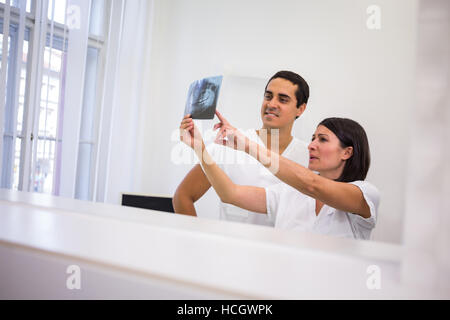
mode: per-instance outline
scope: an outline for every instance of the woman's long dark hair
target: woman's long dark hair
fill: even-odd
[[[353,155],[347,160],[341,175],[336,181],[343,182],[350,182],[360,180],[365,180],[368,171],[370,166],[370,151],[366,133],[362,126],[354,120],[343,118],[326,118],[318,125],[322,125],[326,127],[335,134],[340,141],[341,147],[345,148],[348,147],[353,147]]]

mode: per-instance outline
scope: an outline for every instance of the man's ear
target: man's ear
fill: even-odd
[[[304,103],[299,107],[298,106],[296,116],[297,118],[301,116],[305,110],[306,108],[306,103]]]
[[[353,154],[353,147],[349,146],[349,147],[344,148],[344,152],[343,155],[342,160],[348,160]]]

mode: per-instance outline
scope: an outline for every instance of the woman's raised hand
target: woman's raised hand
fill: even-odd
[[[220,129],[215,139],[215,143],[223,145],[238,150],[245,151],[247,139],[248,138],[238,130],[231,125],[220,113],[220,112],[216,110],[216,114],[220,121],[220,123],[218,123],[214,126],[214,130]]]
[[[200,132],[195,125],[192,118],[190,114],[184,117],[181,123],[180,128],[180,140],[187,145],[196,151],[198,147],[200,152],[202,149],[203,143],[203,139]]]

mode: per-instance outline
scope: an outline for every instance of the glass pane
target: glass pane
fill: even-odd
[[[90,185],[91,169],[92,149],[92,145],[88,143],[80,143],[79,150],[77,168],[76,191],[75,196],[77,199],[84,200],[90,200]]]
[[[59,73],[61,69],[62,53],[62,51],[54,49],[54,47],[51,51],[50,48],[46,46],[44,53],[44,68],[49,69],[54,72]],[[55,43],[54,46],[55,48]]]
[[[3,51],[4,39],[5,41],[3,34],[0,34],[0,67],[1,73],[6,72],[5,93],[0,99],[3,99],[4,107],[0,111],[4,117],[3,128],[4,129],[0,136],[3,140],[2,163],[0,175],[1,179],[0,183],[0,187],[5,188],[12,188],[14,152],[15,151],[14,138],[14,127],[17,111],[14,107],[15,91],[15,64],[11,63],[17,55],[17,26],[11,23],[9,30],[9,35],[7,43],[7,47],[5,51]],[[3,33],[3,20],[0,20],[0,32]],[[6,57],[6,64],[3,65],[2,59]]]
[[[12,164],[12,153],[14,149],[13,148],[13,137],[10,135],[4,135],[3,138],[3,150],[4,150],[2,162],[2,166],[1,185],[2,188],[11,188],[11,184]]]
[[[41,97],[38,122],[38,146],[34,157],[35,171],[34,191],[47,193],[58,192],[57,188],[54,188],[53,183],[58,181],[58,174],[59,170],[54,171],[55,166],[55,162],[59,163],[60,159],[55,157],[55,142],[62,129],[60,123],[60,115],[64,100],[61,84],[63,82],[65,69],[64,66],[65,52],[63,52],[63,41],[61,37],[53,36],[53,41],[50,41],[50,35],[47,35],[47,42],[44,50],[43,73],[42,78]],[[52,42],[52,48],[50,48],[50,42]],[[57,163],[56,168],[60,168]]]
[[[11,7],[12,6],[18,6],[14,3],[18,1],[16,0],[10,0],[9,2]],[[0,0],[0,3],[6,4],[6,0]]]
[[[18,95],[17,115],[16,140],[14,154],[14,162],[12,182],[12,186],[13,190],[18,190],[19,186],[19,181],[21,165],[20,161],[21,157],[21,152],[23,133],[24,110],[26,86],[27,72],[28,51],[29,27],[25,31],[23,46],[23,51],[20,70],[19,90]]]
[[[21,137],[22,133],[22,127],[24,111],[24,106],[26,79],[28,50],[29,28],[25,28],[24,41],[22,44],[18,43],[18,26],[11,23],[10,30],[8,57],[7,74],[4,116],[5,139],[8,134],[8,143],[3,145],[3,154],[4,160],[2,168],[2,187],[6,188],[17,187],[17,183],[19,178],[19,174],[18,170],[19,166],[16,162],[20,157],[20,144],[14,143],[14,133]],[[19,45],[23,45],[23,49],[19,77],[20,75],[18,92],[16,92],[16,68],[15,61],[18,54]],[[3,35],[0,35],[0,49],[3,44]],[[3,23],[0,22],[0,30],[3,31]],[[1,59],[1,51],[0,53],[0,61]]]
[[[19,6],[20,0],[10,0],[10,6],[19,8]],[[26,10],[27,12],[31,12],[32,2],[32,0],[27,0],[26,5]],[[6,4],[6,1],[4,0],[0,0],[0,3]]]
[[[27,66],[29,47],[28,36],[29,38],[29,28],[27,28],[25,35],[25,39],[23,44],[23,48],[22,63],[20,75],[19,94],[17,124],[17,135],[22,135],[23,126],[24,108],[26,88]]]
[[[7,76],[6,81],[6,91],[8,91],[9,81],[9,76],[8,78],[10,60],[11,44],[11,32],[14,29],[10,28],[10,36],[8,39],[7,50],[6,48],[7,55],[6,72]],[[3,67],[2,63],[3,57],[3,39],[4,41],[3,32],[3,19],[0,19],[0,71],[0,75],[3,71]],[[5,100],[5,104],[6,102],[6,94],[5,97],[0,97],[0,98]]]
[[[14,190],[18,190],[19,185],[20,161],[21,147],[22,139],[19,137],[16,138],[15,149],[14,161],[13,174],[13,184],[12,189]]]
[[[51,194],[53,185],[53,178],[55,150],[55,141],[44,139],[39,136],[37,143],[37,149],[35,165],[35,179],[33,185],[33,191],[43,193]]]
[[[51,138],[56,138],[57,128],[57,104],[52,103],[48,103],[41,106],[39,116],[39,126],[38,131],[40,136]]]
[[[49,0],[48,13],[48,18],[51,22],[52,18],[56,22],[61,24],[65,24],[66,12],[66,0]]]
[[[23,126],[24,108],[25,96],[26,76],[26,66],[21,69],[20,79],[19,98],[18,110],[17,125],[17,133],[18,135],[22,135]]]

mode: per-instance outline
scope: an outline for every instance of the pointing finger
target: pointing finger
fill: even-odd
[[[218,110],[216,110],[216,114],[220,121],[225,124],[228,124],[228,122],[221,114]]]

